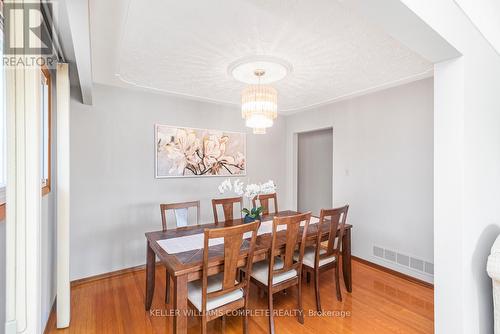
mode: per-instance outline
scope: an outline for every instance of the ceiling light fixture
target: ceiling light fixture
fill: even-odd
[[[277,102],[278,94],[276,89],[269,84],[282,80],[290,74],[293,70],[291,64],[282,59],[270,56],[261,55],[241,58],[237,60],[228,66],[228,74],[238,81],[249,85],[242,91],[241,98],[241,105],[242,115],[245,120],[246,126],[253,128],[253,134],[262,134],[266,133],[266,129],[272,126],[274,121],[277,117]]]
[[[266,72],[262,69],[258,69],[254,71],[254,75],[258,78],[256,85],[251,85],[245,88],[242,92],[242,116],[245,120],[245,125],[253,129],[254,134],[266,134],[266,128],[272,127],[274,121],[277,117],[277,90],[272,86],[260,84],[262,78]]]

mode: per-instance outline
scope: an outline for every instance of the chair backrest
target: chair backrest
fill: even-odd
[[[268,286],[272,286],[273,276],[295,269],[300,274],[302,267],[302,262],[304,254],[307,231],[310,220],[311,212],[306,213],[280,217],[274,217],[273,222],[272,239],[270,252],[269,269],[269,279]],[[286,235],[285,250],[281,257],[283,261],[283,267],[279,269],[274,270],[275,256],[280,255],[279,250],[282,244],[278,239],[278,233],[286,228],[286,230],[282,232]],[[298,240],[300,243],[298,262],[293,260]],[[300,234],[301,222],[304,222],[302,234]]]
[[[187,225],[188,208],[196,208],[196,223],[199,224],[200,222],[200,201],[191,201],[193,202],[188,202],[165,204],[160,204],[160,208],[162,220],[162,225],[163,231],[167,230],[167,214],[166,214],[168,210],[174,210],[176,220],[176,224],[178,227]]]
[[[222,228],[204,229],[204,236],[203,264],[202,275],[202,312],[206,312],[206,304],[208,299],[222,295],[238,289],[245,289],[245,296],[248,296],[249,281],[252,267],[255,244],[258,229],[260,225],[260,221],[256,221],[251,223]],[[208,284],[208,277],[209,249],[210,239],[224,238],[224,256],[222,288],[216,291],[207,292]],[[246,256],[246,262],[245,267],[247,273],[242,281],[237,281],[238,265],[240,258]]]
[[[239,203],[240,207],[239,210],[241,211],[243,208],[243,198],[241,197],[233,197],[235,198],[213,199],[212,198],[212,203],[214,218],[215,223],[218,224],[219,222],[217,210],[217,205],[222,205],[223,209],[224,217],[224,221],[229,221],[235,219],[233,218],[234,206],[235,204]],[[239,219],[240,217],[241,219],[241,212],[240,215]]]
[[[316,248],[316,263],[322,258],[330,257],[334,255],[338,257],[340,253],[342,238],[344,234],[345,227],[349,205],[345,205],[345,206],[333,209],[322,209],[320,213],[320,218],[318,224],[318,231]],[[326,252],[322,254],[320,252],[321,248],[323,247],[321,241],[322,230],[323,224],[330,222],[330,225],[328,231],[328,239],[326,247]]]
[[[259,202],[260,206],[262,206],[264,215],[268,215],[270,211],[269,208],[269,203],[270,199],[273,199],[274,203],[274,211],[275,213],[279,211],[278,208],[277,195],[276,193],[273,193],[269,194],[263,194],[255,196],[252,200],[253,208],[257,207],[257,199]]]

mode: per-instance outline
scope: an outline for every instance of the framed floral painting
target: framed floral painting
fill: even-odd
[[[246,133],[241,133],[215,130],[179,127],[155,124],[156,167],[156,178],[183,177],[210,176],[239,176],[246,175]]]

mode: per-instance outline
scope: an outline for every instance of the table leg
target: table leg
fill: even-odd
[[[177,312],[174,319],[174,333],[179,334],[183,334],[187,333],[187,317],[188,313],[187,296],[187,288],[188,278],[186,274],[181,276],[175,276],[174,279],[175,298],[174,305],[176,312]]]
[[[156,258],[155,254],[153,250],[150,246],[149,242],[147,242],[147,250],[146,273],[146,294],[145,309],[150,310],[153,298],[154,291],[155,285],[155,278]]]
[[[352,292],[352,280],[351,257],[351,229],[346,229],[343,237],[342,244],[342,266],[344,281],[346,288],[348,292]]]

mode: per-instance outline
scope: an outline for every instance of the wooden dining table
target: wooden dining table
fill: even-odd
[[[174,286],[173,306],[176,311],[174,319],[174,333],[181,334],[187,333],[188,307],[187,297],[188,287],[188,282],[200,279],[202,275],[202,269],[203,249],[196,249],[173,254],[169,254],[160,246],[159,241],[167,239],[183,237],[196,234],[203,233],[206,228],[217,228],[237,225],[243,223],[243,219],[235,219],[217,224],[207,224],[183,227],[164,231],[149,232],[145,234],[147,240],[146,271],[146,288],[145,309],[149,311],[152,303],[155,285],[156,256],[166,268],[173,280]],[[342,241],[342,268],[345,285],[348,292],[352,292],[351,261],[351,225],[345,224],[345,231]],[[271,243],[271,233],[257,235],[253,262],[264,260],[269,254]],[[209,261],[209,275],[223,271],[223,245],[210,246]],[[307,231],[307,245],[317,243],[318,224],[310,224]],[[287,216],[299,213],[287,210],[261,217],[263,221],[272,220],[274,216]],[[321,240],[327,240],[329,232],[329,223],[325,222],[322,226],[322,235]],[[284,246],[286,242],[285,231],[278,231],[277,235],[278,243]],[[239,261],[242,267],[245,263],[246,259],[243,255]]]

